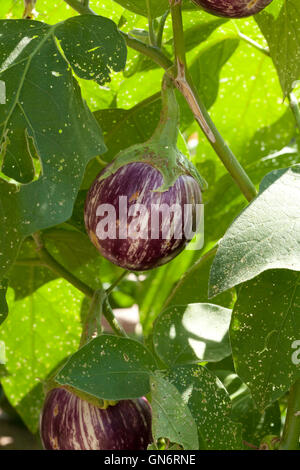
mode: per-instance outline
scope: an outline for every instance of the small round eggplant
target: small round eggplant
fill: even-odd
[[[83,400],[72,393],[62,388],[56,388],[48,392],[40,418],[40,432],[43,445],[46,450],[145,450],[152,439],[151,428],[151,409],[147,400],[143,398],[119,401],[116,405],[101,409]]]
[[[159,190],[163,184],[163,177],[160,171],[153,166],[142,162],[133,162],[123,166],[105,179],[101,179],[104,169],[92,184],[87,196],[85,206],[85,223],[87,231],[91,240],[103,256],[112,262],[126,269],[136,271],[142,271],[154,268],[167,263],[180,253],[192,238],[199,224],[198,214],[201,209],[201,191],[197,180],[188,174],[183,174],[178,177],[173,185],[163,192]]]
[[[256,14],[263,10],[264,8],[272,2],[272,0],[193,0],[193,2],[208,12],[214,15],[219,16],[231,18],[241,18],[251,16]]]

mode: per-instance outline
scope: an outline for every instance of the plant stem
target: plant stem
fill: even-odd
[[[172,61],[167,57],[163,53],[160,48],[149,45],[144,43],[124,32],[119,30],[120,33],[124,38],[127,44],[127,46],[145,55],[154,61],[159,66],[166,70],[170,69],[174,65]]]
[[[42,240],[40,233],[36,233],[32,235],[32,236],[36,243],[38,255],[44,264],[55,273],[64,278],[87,296],[92,298],[94,294],[94,290],[80,280],[76,277],[59,263],[55,260],[45,247]]]
[[[107,296],[106,296],[103,303],[103,314],[109,324],[118,336],[128,337],[125,331],[121,325],[120,325],[115,317],[111,307],[108,300]]]
[[[89,7],[89,2],[84,1],[82,2],[79,0],[65,0],[65,2],[71,6],[74,10],[81,14],[92,14],[96,15],[96,13],[92,10]]]
[[[80,342],[80,347],[82,346],[92,339],[95,334],[100,335],[102,331],[101,324],[101,320],[103,297],[103,291],[104,290],[100,289],[95,291],[93,297],[91,301],[89,310],[83,322],[82,331]]]
[[[169,0],[170,5],[171,9],[172,25],[173,29],[173,38],[175,58],[180,62],[181,66],[186,67],[186,60],[185,51],[184,36],[182,19],[181,4],[181,0]],[[177,73],[178,75],[178,70]]]
[[[107,296],[110,295],[110,294],[121,281],[128,273],[128,271],[124,271],[116,280],[116,281],[112,283],[108,289],[106,289],[106,294]]]
[[[280,450],[299,450],[300,426],[300,380],[299,378],[293,386],[292,386],[290,390],[286,418],[282,438],[281,443],[279,447]]]
[[[156,38],[155,33],[153,27],[153,21],[152,17],[151,12],[150,0],[146,0],[148,15],[148,24],[149,36],[149,40],[151,45],[154,46],[156,45]]]
[[[228,171],[248,201],[250,201],[257,196],[256,188],[239,162],[229,148],[216,128],[194,85],[189,75],[186,65],[184,46],[184,38],[182,22],[181,7],[181,0],[169,0],[171,8],[173,31],[174,46],[176,59],[177,70],[177,74],[174,81],[177,87],[182,93],[190,107],[198,124]]]
[[[59,262],[55,260],[45,247],[40,233],[36,231],[32,236],[36,244],[38,254],[43,264],[46,266],[56,274],[65,279],[69,282],[75,287],[82,292],[88,297],[93,299],[97,291],[95,291],[90,287],[75,276],[60,264]],[[105,299],[103,303],[103,314],[109,324],[117,335],[126,336],[125,332],[116,319],[110,306],[106,294]]]
[[[161,47],[165,23],[166,23],[166,20],[170,12],[171,11],[167,10],[164,15],[160,18],[158,29],[156,37],[156,43],[158,47]]]

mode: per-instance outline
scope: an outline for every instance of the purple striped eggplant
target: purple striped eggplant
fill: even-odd
[[[195,232],[199,222],[201,207],[201,191],[198,183],[194,177],[189,174],[181,174],[166,191],[156,191],[163,186],[164,180],[160,171],[153,166],[142,162],[134,162],[123,166],[105,179],[101,179],[102,171],[95,180],[88,193],[85,206],[85,223],[87,231],[91,240],[103,256],[112,262],[126,269],[136,271],[142,271],[157,267],[170,261],[182,251]]]
[[[251,16],[256,14],[263,10],[264,8],[272,2],[272,0],[193,0],[195,4],[196,4],[208,12],[214,15],[219,16],[231,18],[241,18]]]
[[[151,407],[145,398],[119,401],[116,405],[101,409],[83,400],[72,393],[62,388],[56,388],[48,392],[40,418],[40,432],[43,445],[46,450],[145,450],[152,439],[151,428]]]

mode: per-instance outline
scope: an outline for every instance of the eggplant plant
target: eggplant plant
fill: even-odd
[[[219,1],[215,0],[64,0],[55,6],[48,0],[1,0],[0,15],[0,412],[7,410],[36,437],[37,445],[47,450],[166,451],[241,450],[299,450],[300,424],[300,312],[299,308],[300,232],[300,134],[300,28],[300,0]],[[0,419],[0,448],[13,446],[5,437]]]

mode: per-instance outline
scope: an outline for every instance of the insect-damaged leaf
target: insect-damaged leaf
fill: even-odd
[[[72,18],[52,26],[35,21],[11,20],[0,21],[0,78],[6,97],[5,104],[0,105],[1,167],[6,176],[0,179],[0,212],[2,224],[0,231],[0,279],[17,255],[19,245],[23,238],[38,230],[63,222],[71,216],[73,205],[82,180],[84,170],[88,161],[106,150],[100,128],[82,98],[80,90],[66,59],[73,65],[80,76],[89,79],[94,79],[102,83],[109,78],[110,69],[120,70],[126,63],[126,46],[112,21],[105,18],[88,15],[82,17]],[[80,57],[83,42],[88,45],[89,52]],[[61,40],[61,47],[65,48],[63,57],[56,38]],[[24,185],[16,184],[11,178],[17,181],[31,183]],[[91,76],[91,69],[96,71]],[[78,33],[76,41],[73,36]]]

